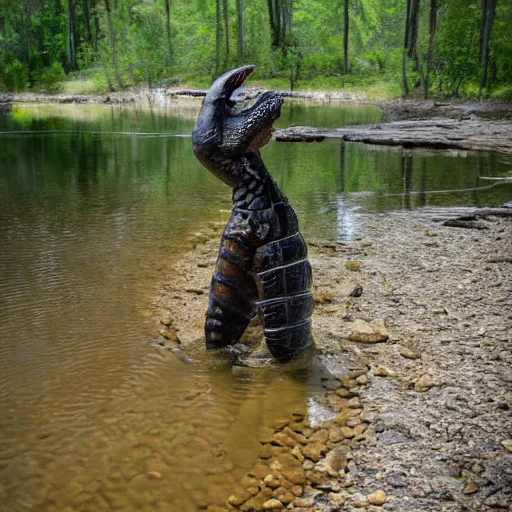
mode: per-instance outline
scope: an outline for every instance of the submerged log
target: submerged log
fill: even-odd
[[[329,138],[334,138],[350,141],[381,145],[402,146],[408,148],[454,149],[497,152],[503,154],[512,155],[512,122],[506,121],[471,119],[459,120],[444,118],[435,118],[426,120],[402,121],[329,130],[300,126],[277,130],[274,134],[274,140],[285,142],[316,142]]]

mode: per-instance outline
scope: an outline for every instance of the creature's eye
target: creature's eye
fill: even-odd
[[[234,107],[236,103],[235,101],[231,99],[227,99],[226,103],[229,108],[230,108]]]

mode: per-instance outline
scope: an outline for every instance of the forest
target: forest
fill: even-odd
[[[512,100],[512,40],[508,34],[512,25],[512,2],[503,0],[316,0],[0,0],[0,90],[80,93],[122,90],[131,86],[208,86],[214,76],[245,62],[258,65],[258,78],[267,86],[280,88],[355,89],[377,92],[388,97],[490,97],[503,100]]]

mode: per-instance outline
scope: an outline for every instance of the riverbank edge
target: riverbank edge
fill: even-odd
[[[290,509],[327,512],[340,509],[355,512],[366,510],[432,511],[489,510],[507,511],[512,498],[512,412],[512,319],[510,315],[512,284],[512,222],[507,219],[484,219],[484,229],[460,229],[444,226],[435,219],[410,213],[366,216],[359,240],[349,243],[309,239],[310,257],[315,278],[314,333],[320,360],[332,371],[333,378],[324,381],[325,396],[315,398],[320,406],[330,410],[333,419],[312,427],[305,417],[296,416],[276,426],[273,436],[261,440],[261,456],[224,503],[213,503],[208,507],[211,512]],[[212,223],[191,237],[192,248],[177,265],[153,304],[162,325],[157,347],[173,352],[185,361],[202,347],[202,331],[210,276],[214,265],[222,223]],[[261,364],[261,352],[244,363],[250,366]],[[253,345],[260,334],[255,326],[247,334]]]
[[[327,103],[351,106],[360,106],[364,105],[380,107],[387,114],[390,120],[444,116],[452,117],[470,113],[490,115],[497,114],[504,116],[512,116],[512,104],[488,100],[480,102],[457,100],[427,100],[408,98],[401,98],[382,100],[369,99],[366,94],[350,91],[279,91],[288,99],[323,104]],[[157,106],[160,102],[165,107],[169,102],[183,99],[194,99],[199,102],[207,91],[199,89],[180,89],[176,88],[146,89],[142,88],[127,91],[98,94],[54,94],[21,92],[17,93],[0,93],[0,105],[6,106],[10,104],[23,103],[104,104],[117,105]],[[254,96],[265,90],[259,87],[249,87],[245,89],[247,95]]]

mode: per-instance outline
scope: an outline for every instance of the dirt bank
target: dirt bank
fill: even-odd
[[[315,399],[329,420],[312,426],[308,417],[296,416],[276,426],[274,433],[261,441],[261,456],[224,504],[211,504],[208,510],[257,510],[360,511],[364,510],[429,511],[511,511],[512,497],[512,221],[504,218],[481,219],[485,229],[463,229],[444,226],[433,217],[412,212],[369,216],[364,220],[360,239],[350,244],[309,239],[315,294],[314,333],[319,358],[335,376],[324,381],[325,395]],[[221,225],[213,223],[194,235],[193,247],[180,262],[154,305],[163,323],[159,344],[174,351],[184,360],[202,349],[202,332],[207,291],[216,256]],[[270,364],[258,348],[262,333],[254,326],[246,338],[254,350],[246,365]]]
[[[500,119],[512,117],[512,107],[511,103],[485,102],[441,101],[397,98],[389,100],[371,100],[363,93],[341,91],[280,91],[284,96],[293,100],[336,105],[374,105],[382,109],[385,121],[392,121],[410,119],[428,119],[434,117],[458,118],[473,115]],[[157,104],[167,104],[177,99],[193,99],[199,102],[206,93],[205,90],[171,88],[147,89],[142,88],[102,94],[70,94],[20,93],[0,93],[0,104],[23,103],[35,102],[40,103],[83,103],[152,105]],[[254,87],[248,87],[243,90],[246,95],[251,97],[260,93],[265,89]]]

